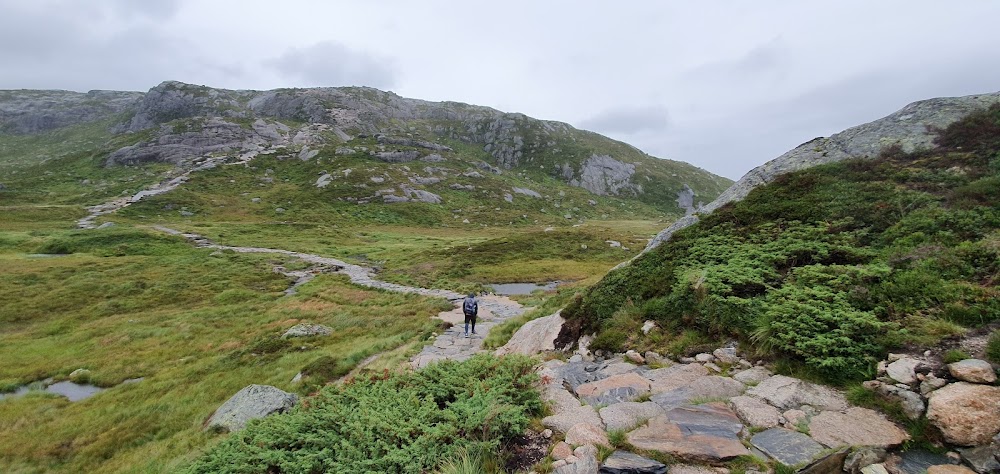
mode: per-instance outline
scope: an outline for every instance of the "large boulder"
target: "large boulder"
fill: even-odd
[[[998,379],[993,368],[989,362],[978,359],[967,359],[947,365],[951,375],[957,379],[966,382],[992,384]]]
[[[298,400],[297,396],[272,386],[254,384],[246,387],[238,392],[216,410],[207,423],[207,429],[220,429],[232,432],[244,428],[247,422],[253,419],[262,418],[271,414],[284,412],[295,406]]]
[[[809,432],[813,439],[830,448],[837,448],[845,446],[871,446],[883,448],[895,447],[909,439],[909,435],[878,412],[869,409],[857,407],[851,407],[843,412],[825,411],[812,418],[809,424]]]
[[[765,380],[756,386],[748,390],[747,394],[763,399],[779,409],[786,410],[808,405],[821,410],[845,410],[848,406],[846,399],[842,394],[828,387],[810,383],[790,377],[779,375],[775,375]]]
[[[532,355],[545,351],[555,350],[554,342],[560,331],[564,322],[558,311],[557,313],[530,321],[517,330],[506,344],[495,351],[495,355],[517,354]]]
[[[1000,387],[958,382],[946,386],[931,393],[929,399],[927,417],[942,433],[949,443],[965,446],[973,446],[989,444],[994,436],[1000,431]]]

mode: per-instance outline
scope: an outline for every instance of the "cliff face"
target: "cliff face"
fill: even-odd
[[[0,133],[21,134],[35,134],[83,123],[98,121],[122,114],[135,107],[144,95],[138,92],[94,91],[83,93],[64,91],[46,91],[24,90],[22,91],[0,91]]]
[[[906,152],[933,147],[934,130],[946,127],[973,111],[1000,102],[1000,92],[961,97],[929,99],[912,103],[894,113],[875,121],[847,129],[830,137],[813,139],[750,171],[710,203],[700,209],[700,213],[710,213],[731,202],[742,200],[755,188],[787,173],[851,158],[872,158],[878,156],[882,149],[889,146],[898,145]],[[677,231],[698,222],[697,216],[689,216],[674,223],[659,233],[647,246],[644,252],[653,249],[669,239]]]

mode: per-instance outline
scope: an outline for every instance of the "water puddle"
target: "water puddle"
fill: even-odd
[[[494,294],[505,296],[512,295],[528,295],[537,290],[550,291],[555,290],[560,282],[550,282],[545,284],[525,283],[492,284],[488,285],[492,288]]]
[[[46,392],[66,397],[69,401],[74,402],[88,398],[107,389],[88,384],[80,384],[69,381],[65,381],[53,383],[51,379],[46,380],[22,386],[17,389],[13,392],[5,393],[0,393],[0,400],[11,398],[16,398],[27,394],[31,392]],[[143,377],[124,380],[120,385],[137,383],[143,380]]]

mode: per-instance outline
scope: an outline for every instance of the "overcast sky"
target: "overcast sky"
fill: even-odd
[[[768,1],[610,2],[605,0],[449,1],[379,0],[338,1],[174,0],[0,0],[0,89],[37,88],[146,90],[167,79],[235,89],[322,86],[367,85],[415,98],[466,102],[568,123],[624,140],[655,156],[685,161],[733,179],[804,141],[884,116],[917,99],[1000,91],[1000,1]]]

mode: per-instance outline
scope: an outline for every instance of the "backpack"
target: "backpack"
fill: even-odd
[[[476,314],[478,309],[478,305],[477,301],[473,298],[465,298],[463,305],[463,310],[465,314]]]

